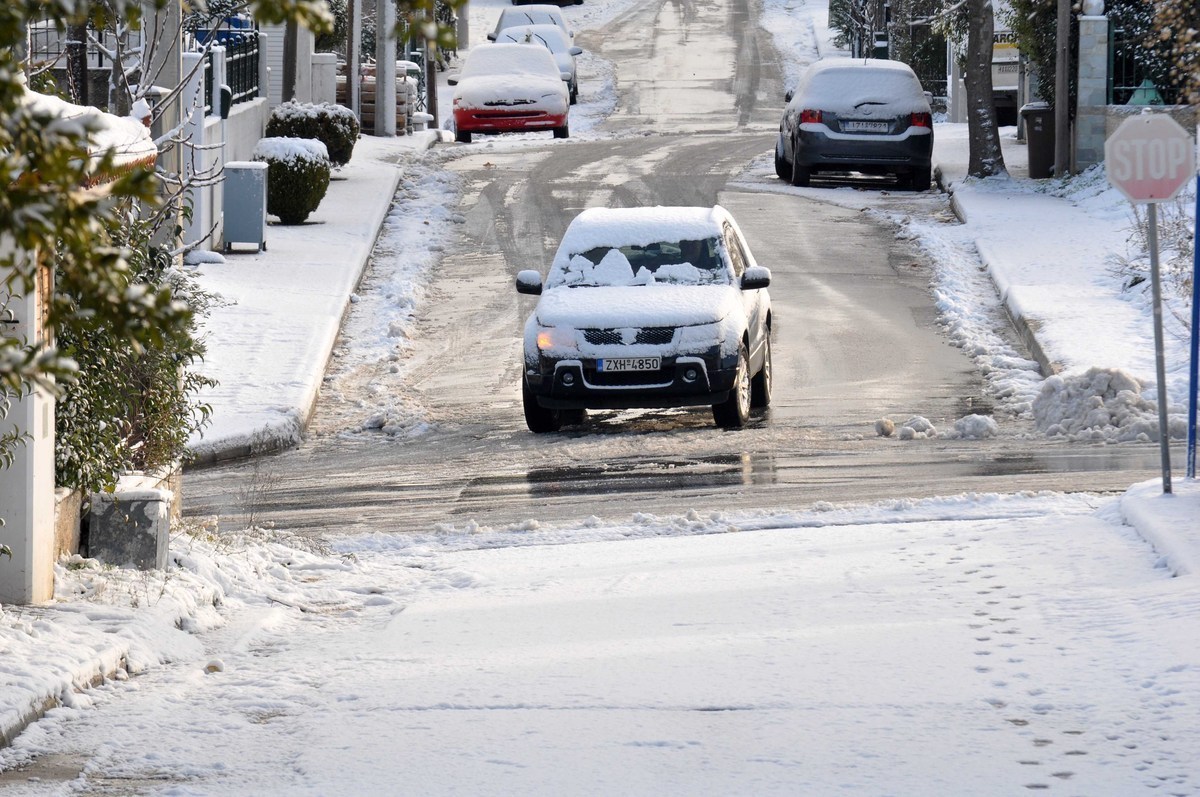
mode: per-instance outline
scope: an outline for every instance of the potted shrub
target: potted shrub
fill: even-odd
[[[320,140],[282,137],[261,138],[254,149],[253,160],[267,162],[267,212],[278,217],[283,224],[300,224],[318,207],[326,192],[330,181],[331,165],[325,145]]]
[[[354,112],[342,106],[326,103],[311,104],[290,101],[273,108],[264,133],[268,137],[288,137],[320,140],[325,144],[330,162],[335,167],[343,166],[350,161],[355,143],[360,133],[360,125]]]

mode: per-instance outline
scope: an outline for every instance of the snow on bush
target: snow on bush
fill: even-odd
[[[1082,374],[1053,376],[1045,380],[1040,393],[1033,403],[1034,418],[1038,429],[1049,436],[1062,436],[1074,441],[1106,441],[1110,442],[1153,441],[1158,440],[1158,420],[1156,405],[1142,397],[1143,384],[1129,373],[1118,369],[1093,368]],[[1187,429],[1182,415],[1170,420],[1170,435],[1182,437]]]

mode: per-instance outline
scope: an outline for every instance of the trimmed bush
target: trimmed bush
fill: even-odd
[[[329,160],[336,167],[343,166],[350,161],[353,149],[360,133],[360,124],[352,110],[338,105],[325,103],[311,104],[291,101],[282,104],[273,109],[265,130],[266,137],[282,137],[316,139],[322,141],[327,148]]]
[[[267,162],[267,213],[277,216],[283,224],[300,224],[318,207],[326,192],[330,181],[331,166],[325,146],[321,141],[313,139],[276,137],[260,139],[254,150],[253,160]]]

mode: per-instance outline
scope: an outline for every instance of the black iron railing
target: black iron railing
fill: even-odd
[[[225,47],[226,81],[232,93],[232,105],[252,100],[258,97],[260,92],[259,79],[260,52],[258,31],[218,31],[214,37],[215,43]],[[204,100],[206,113],[210,113],[214,106],[212,56],[210,52],[204,63]]]

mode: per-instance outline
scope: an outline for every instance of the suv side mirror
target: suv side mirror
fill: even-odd
[[[534,295],[541,295],[543,288],[541,277],[538,271],[530,269],[520,271],[516,276],[516,289],[519,294]]]
[[[741,290],[753,290],[767,288],[771,280],[771,273],[768,268],[760,266],[753,266],[746,269],[741,280]]]

